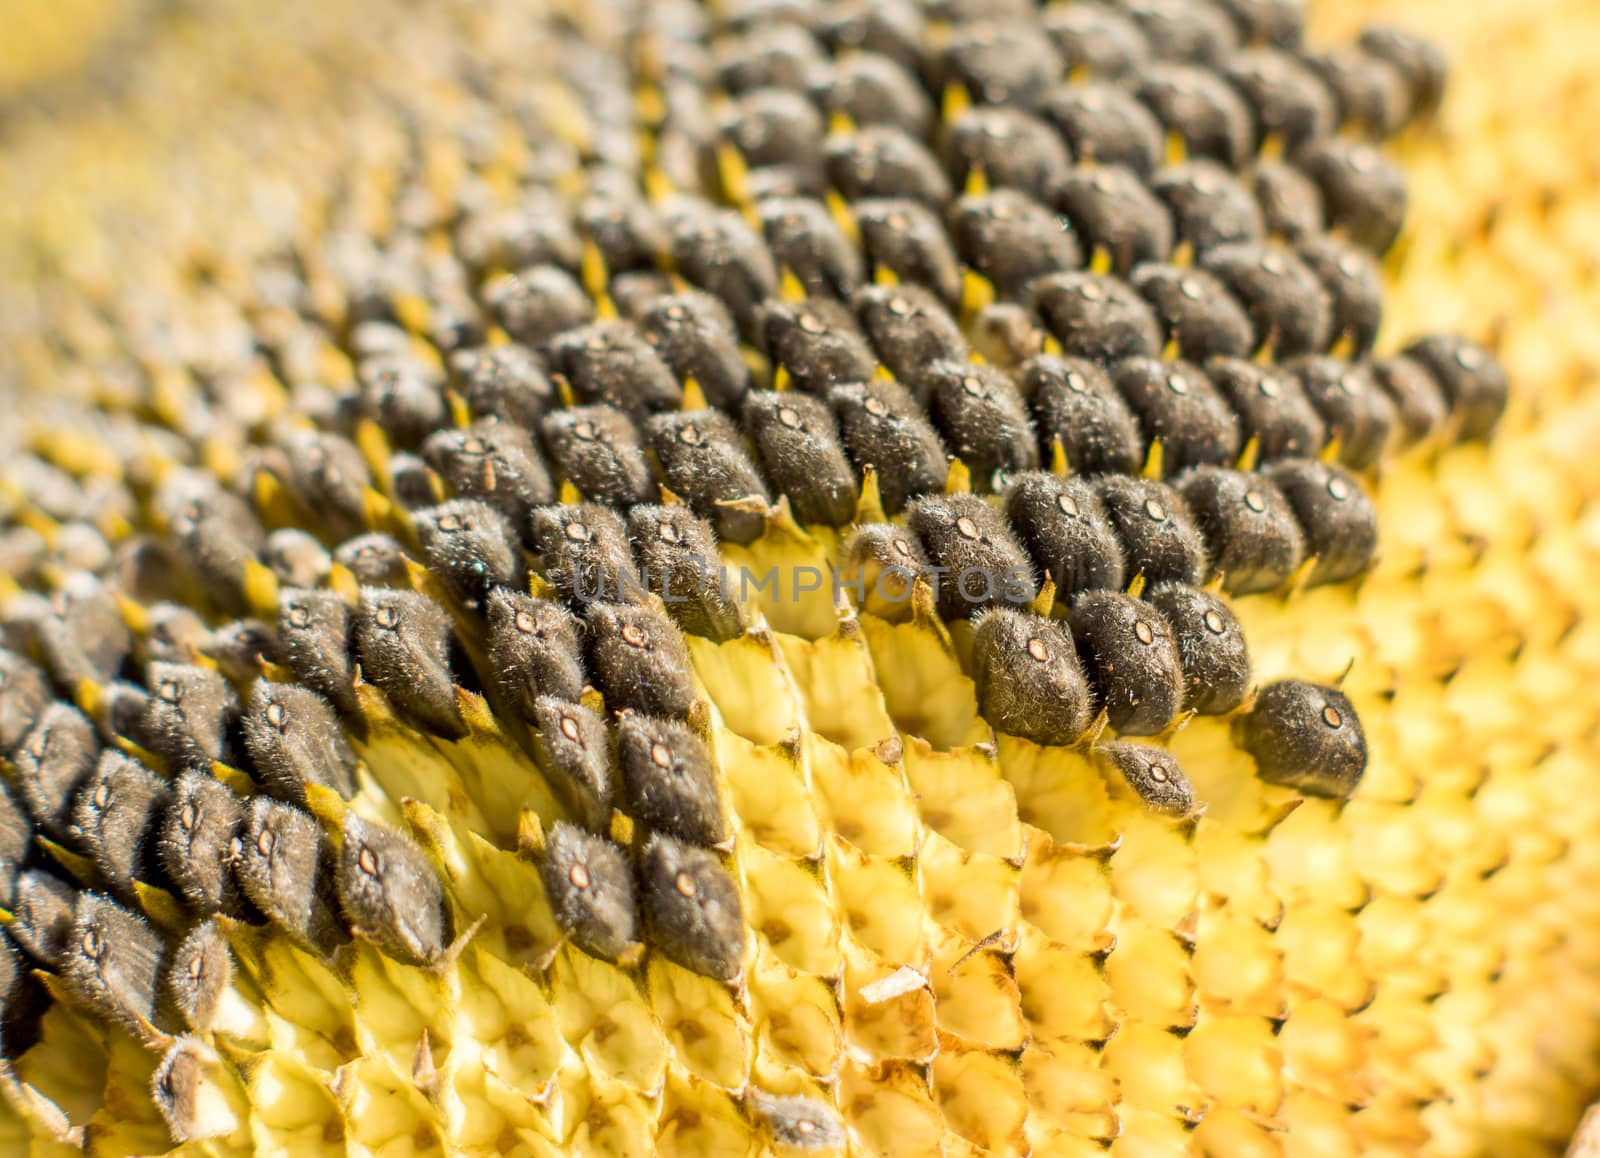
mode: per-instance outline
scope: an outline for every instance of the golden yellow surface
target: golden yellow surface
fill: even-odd
[[[818,640],[787,634],[692,646],[739,829],[737,857],[753,931],[749,991],[741,997],[657,963],[636,977],[563,948],[538,982],[529,967],[554,934],[526,861],[483,841],[497,786],[530,774],[489,726],[458,746],[377,730],[365,756],[374,778],[355,806],[427,834],[463,911],[489,913],[484,932],[447,976],[432,978],[367,953],[343,981],[281,944],[240,951],[248,1003],[272,1005],[218,1069],[218,1086],[247,1125],[215,1150],[291,1147],[297,1152],[766,1153],[730,1091],[810,1092],[839,1106],[862,1154],[1448,1156],[1557,1154],[1600,1083],[1600,522],[1600,81],[1600,8],[1590,0],[1419,0],[1349,5],[1316,8],[1322,36],[1346,35],[1371,15],[1423,29],[1452,53],[1452,88],[1440,123],[1400,146],[1411,174],[1412,214],[1392,275],[1385,348],[1414,333],[1450,328],[1493,341],[1513,377],[1516,398],[1492,446],[1419,451],[1388,466],[1377,484],[1384,556],[1361,586],[1236,603],[1262,681],[1283,674],[1346,683],[1373,747],[1366,782],[1344,807],[1261,786],[1219,721],[1196,721],[1172,740],[1208,812],[1190,827],[1152,820],[1079,756],[988,734],[962,669],[962,632],[861,616]],[[110,350],[129,278],[148,279],[149,300],[188,300],[193,262],[230,285],[270,216],[304,209],[307,232],[351,136],[326,122],[329,107],[372,110],[362,79],[431,74],[444,26],[462,37],[495,34],[450,8],[223,0],[153,39],[125,102],[13,128],[0,178],[0,380],[101,397],[94,360]],[[64,1012],[20,1069],[112,1153],[162,1146],[160,1123],[136,1104],[143,1056],[124,1038]],[[62,269],[110,309],[84,311],[35,274]],[[414,1078],[423,1028],[446,1076],[431,1095]],[[394,140],[363,137],[376,203]],[[830,542],[772,537],[755,554],[826,555]],[[70,357],[36,340],[40,316],[69,334]],[[129,1075],[97,1114],[105,1067]],[[462,794],[429,790],[446,765]]]

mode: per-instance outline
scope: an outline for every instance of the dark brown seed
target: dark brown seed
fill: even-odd
[[[728,504],[754,499],[765,505],[772,501],[768,489],[745,450],[736,427],[723,412],[705,409],[654,416],[645,427],[648,444],[659,462],[668,488],[683,498],[696,513],[712,522],[721,538],[738,543],[749,543],[761,535],[767,523],[761,510],[745,510]]]
[[[1197,254],[1202,254],[1218,246],[1239,243],[1257,243],[1263,240],[1266,228],[1261,210],[1249,189],[1223,165],[1211,160],[1199,159],[1159,169],[1150,179],[1151,189],[1165,204],[1172,216],[1176,241],[1188,243]]]
[[[681,635],[662,609],[649,605],[616,605],[596,603],[586,607],[590,667],[611,711],[632,708],[645,714],[671,718],[686,718],[695,698],[691,660]]]
[[[1192,786],[1175,757],[1165,749],[1151,745],[1122,742],[1116,742],[1099,746],[1093,750],[1104,766],[1115,772],[1140,800],[1154,813],[1180,818],[1192,815],[1196,805]]]
[[[543,437],[559,470],[586,499],[622,508],[654,498],[657,492],[637,429],[623,412],[605,404],[558,411],[548,416],[542,424]]]
[[[1258,341],[1269,345],[1278,359],[1327,350],[1334,330],[1330,296],[1313,271],[1290,250],[1276,245],[1232,245],[1219,247],[1204,255],[1200,264],[1226,284],[1250,314]]]
[[[1174,243],[1173,220],[1165,205],[1152,194],[1134,170],[1112,165],[1073,168],[1056,183],[1051,200],[1054,207],[1069,219],[1086,253],[1102,249],[1110,260],[1112,270],[1122,277],[1142,262],[1165,260],[1170,254]]]
[[[1379,386],[1389,397],[1395,408],[1398,434],[1405,444],[1415,443],[1436,433],[1444,427],[1449,415],[1449,408],[1439,384],[1423,364],[1405,355],[1394,355],[1373,360],[1366,365]]]
[[[121,896],[132,897],[134,880],[152,880],[155,849],[148,838],[153,837],[169,800],[168,782],[131,758],[110,750],[103,752],[96,769],[86,780],[76,796],[73,824],[79,843],[109,885]]]
[[[968,618],[984,608],[996,606],[1027,606],[1037,595],[1038,587],[1032,562],[1000,512],[975,494],[953,494],[920,499],[908,510],[907,527],[921,542],[936,581],[937,601],[941,615],[949,619]]]
[[[1206,363],[1206,370],[1214,385],[1239,419],[1242,440],[1255,440],[1260,461],[1269,462],[1284,458],[1303,457],[1318,453],[1326,441],[1327,433],[1321,417],[1304,392],[1297,377],[1276,368],[1238,358],[1213,358]]]
[[[870,379],[878,362],[848,307],[840,302],[825,298],[801,303],[771,302],[763,309],[762,334],[771,361],[786,370],[795,389],[825,397],[834,385]]]
[[[165,997],[183,1026],[199,1034],[211,1030],[221,999],[231,983],[233,966],[232,958],[220,926],[214,920],[206,920],[194,926],[170,952],[164,965]]]
[[[1404,352],[1407,357],[1422,365],[1433,375],[1459,424],[1457,435],[1460,440],[1484,440],[1494,431],[1506,407],[1510,394],[1505,370],[1487,350],[1467,339],[1450,336],[1429,336],[1413,342]]]
[[[1174,62],[1153,64],[1142,71],[1134,90],[1168,132],[1183,139],[1189,157],[1211,159],[1236,170],[1241,168],[1256,147],[1254,122],[1249,105],[1221,76],[1201,66]]]
[[[1264,473],[1281,488],[1304,532],[1307,554],[1317,560],[1306,582],[1311,586],[1341,582],[1354,578],[1372,566],[1377,547],[1378,533],[1376,509],[1353,475],[1343,469],[1314,460],[1296,459],[1278,463]]]
[[[6,929],[11,938],[31,956],[43,965],[58,969],[71,936],[74,903],[79,892],[64,880],[46,871],[29,870],[19,875],[10,909],[15,919]]]
[[[1014,477],[1006,493],[1006,510],[1010,521],[1027,546],[1034,560],[1054,581],[1058,595],[1062,600],[1080,591],[1092,589],[1120,590],[1126,581],[1122,546],[1091,483],[1077,477],[1065,478],[1043,472],[1031,472]]]
[[[555,921],[579,949],[594,956],[614,961],[639,939],[637,903],[631,871],[622,850],[610,841],[559,820],[551,829],[540,871]]]
[[[829,183],[849,201],[877,198],[903,198],[919,201],[932,208],[940,207],[951,198],[952,191],[941,166],[926,146],[896,128],[881,124],[864,126],[852,132],[829,136],[825,145],[825,163]]]
[[[356,714],[359,710],[354,691],[354,673],[349,654],[349,630],[350,608],[335,592],[285,589],[280,592],[277,628],[278,637],[282,641],[284,662],[301,682],[348,714]]]
[[[948,460],[944,445],[908,391],[895,382],[876,380],[868,383],[835,388],[829,401],[839,424],[843,443],[857,469],[864,471],[870,466],[877,471],[879,491],[885,511],[896,515],[913,496],[941,491],[948,475]]]
[[[990,491],[1003,474],[1035,469],[1039,464],[1038,439],[1023,399],[1009,377],[1000,370],[967,362],[935,362],[924,373],[924,388],[930,396],[932,414],[943,434],[946,446],[969,467],[976,489]]]
[[[729,823],[718,792],[716,774],[704,743],[685,725],[669,720],[656,719],[633,712],[624,712],[618,720],[617,749],[628,814],[650,829],[661,831],[693,844],[715,845],[730,835]]]
[[[947,211],[948,225],[958,254],[964,263],[990,281],[1002,297],[1022,300],[1034,279],[1079,268],[1083,263],[1083,255],[1069,222],[1027,195],[1014,189],[999,189],[995,192],[958,199]]]
[[[599,600],[621,602],[643,599],[646,588],[634,569],[627,531],[621,517],[612,509],[595,503],[575,506],[557,506],[538,509],[531,516],[529,542],[539,558],[539,572],[569,604]]]
[[[738,888],[714,854],[656,832],[646,840],[639,861],[640,901],[650,945],[686,969],[720,980],[734,980],[743,970],[746,923]]]
[[[1172,581],[1196,584],[1204,581],[1209,570],[1203,537],[1179,492],[1164,483],[1129,476],[1109,475],[1098,478],[1094,484],[1111,524],[1123,546],[1125,574],[1131,578],[1142,574],[1148,584]]]
[[[155,1021],[161,968],[166,946],[160,935],[145,921],[108,898],[92,893],[81,893],[76,900],[72,927],[62,951],[59,966],[62,981],[77,998],[103,1015],[136,1028]]]
[[[306,785],[315,785],[332,790],[348,800],[354,793],[357,758],[332,707],[313,691],[296,685],[257,680],[252,687],[240,732],[258,779],[273,793],[293,803],[304,805]]]
[[[1220,281],[1203,270],[1151,263],[1136,268],[1131,278],[1132,284],[1154,308],[1170,341],[1176,343],[1182,356],[1192,362],[1201,362],[1213,356],[1246,357],[1257,345],[1249,316]]]
[[[520,529],[532,508],[553,501],[555,492],[549,472],[528,431],[496,420],[485,420],[464,429],[441,430],[424,441],[422,454],[447,485],[454,498],[476,500],[494,508]]]
[[[1284,368],[1299,378],[1307,396],[1322,418],[1330,438],[1340,438],[1339,462],[1354,470],[1365,470],[1379,462],[1389,447],[1395,423],[1394,405],[1365,367],[1329,357],[1294,358]]]
[[[612,767],[609,735],[603,718],[587,707],[544,694],[531,702],[528,721],[536,729],[534,755],[541,772],[584,827],[601,834],[609,830],[612,808],[618,794],[617,777]]]
[[[1224,714],[1239,706],[1249,689],[1251,673],[1250,661],[1242,630],[1226,601],[1211,592],[1185,584],[1159,584],[1148,593],[1146,600],[1163,613],[1172,629],[1179,653],[1185,684],[1184,708],[1205,715]]]
[[[93,772],[99,757],[99,746],[92,723],[77,709],[58,701],[46,708],[11,757],[15,772],[14,788],[36,824],[56,841],[70,841],[72,803],[81,786]]]
[[[980,107],[969,110],[946,128],[941,151],[945,167],[954,188],[965,188],[973,174],[981,174],[990,189],[1013,189],[1034,200],[1047,200],[1056,182],[1070,168],[1071,158],[1061,139],[1051,125],[1014,107]]]
[[[1268,685],[1259,691],[1253,709],[1235,724],[1239,744],[1256,760],[1258,775],[1267,782],[1289,787],[1313,796],[1347,798],[1357,789],[1367,764],[1367,748],[1362,726],[1349,699],[1336,689],[1297,680],[1283,680]]]
[[[260,796],[253,798],[246,807],[244,825],[235,843],[232,860],[236,879],[253,904],[300,945],[319,953],[327,953],[347,938],[329,903],[333,889],[331,855],[318,820],[294,806]]]
[[[551,365],[567,379],[581,402],[614,405],[640,422],[651,413],[674,409],[682,405],[682,389],[671,368],[640,327],[633,322],[614,320],[600,322],[564,333],[552,341],[550,348]]]
[[[973,674],[979,706],[985,720],[1000,731],[1046,745],[1071,745],[1083,735],[1091,720],[1090,695],[1071,637],[1058,622],[1034,614],[998,607],[978,618],[973,638]]]
[[[1274,590],[1286,583],[1303,561],[1305,550],[1303,533],[1283,493],[1264,475],[1214,467],[1197,467],[1175,481],[1204,538],[1213,574],[1221,575],[1224,589],[1234,595]]]
[[[1153,735],[1165,729],[1181,709],[1184,693],[1181,661],[1172,632],[1161,613],[1148,603],[1116,592],[1089,591],[1075,599],[1068,620],[1082,665],[1096,694],[1096,703],[1107,712],[1109,725],[1124,735]]]
[[[1332,137],[1309,144],[1297,154],[1295,160],[1320,188],[1329,226],[1341,228],[1354,242],[1381,256],[1391,248],[1404,223],[1408,200],[1404,171],[1369,144]]]
[[[427,964],[436,960],[449,945],[452,925],[449,907],[436,869],[410,838],[346,812],[336,880],[339,905],[351,927],[370,940],[386,955],[406,963]]]
[[[384,692],[396,710],[418,725],[448,739],[463,739],[468,731],[459,713],[450,663],[452,632],[449,612],[429,598],[413,591],[364,588],[354,618],[354,640],[363,678]]]
[[[708,403],[723,407],[734,407],[750,387],[750,372],[739,349],[739,335],[733,317],[721,301],[707,293],[694,291],[666,294],[656,298],[640,313],[639,322],[646,338],[681,383],[694,377]],[[553,418],[546,421],[547,437],[550,424]],[[860,262],[851,249],[851,257]]]
[[[1086,273],[1068,273],[1039,278],[1032,286],[1033,303],[1065,355],[1107,365],[1128,357],[1159,357],[1163,344],[1161,326],[1153,310],[1133,288],[1120,279]]]
[[[765,474],[777,492],[787,496],[794,515],[803,525],[820,524],[840,526],[853,520],[858,486],[845,453],[832,415],[823,399],[791,392],[757,391],[746,397],[743,416],[745,429]]]
[[[666,506],[638,505],[629,512],[629,528],[639,569],[649,589],[660,598],[682,631],[720,641],[733,638],[744,631],[744,617],[738,604],[731,597],[722,559],[711,524],[681,505]]]
[[[510,344],[501,346],[484,346],[456,351],[450,358],[452,381],[474,420],[492,418],[530,430],[535,429],[539,421],[556,403],[555,391],[538,360],[525,346]]]
[[[416,512],[415,527],[425,560],[431,569],[457,597],[471,605],[481,602],[492,590],[502,587],[520,589],[526,585],[526,573],[519,536],[510,521],[497,509],[477,500],[460,499]]]
[[[1050,455],[1052,441],[1060,440],[1069,467],[1078,474],[1133,473],[1142,465],[1144,450],[1134,415],[1101,366],[1081,359],[1042,355],[1023,364],[1017,376],[1023,391],[1030,399],[1044,454]]]
[[[1123,167],[1145,178],[1160,164],[1164,153],[1164,131],[1161,124],[1144,104],[1118,84],[1092,82],[1059,85],[1046,95],[1038,111],[1061,135],[1079,162]]]
[[[856,202],[854,211],[865,257],[870,267],[891,272],[897,281],[925,287],[952,309],[959,305],[962,291],[962,278],[960,265],[935,208],[907,198],[874,197]]]
[[[233,791],[206,772],[190,770],[174,782],[172,798],[158,835],[158,854],[168,877],[176,886],[184,901],[200,915],[220,912],[240,916],[242,904],[231,870],[232,844],[244,825],[243,804]]]
[[[927,364],[938,359],[962,360],[968,357],[969,349],[962,331],[945,307],[926,289],[915,284],[889,287],[871,285],[861,288],[851,303],[882,362],[901,383],[912,383]]]
[[[1152,359],[1137,358],[1121,361],[1112,368],[1112,380],[1138,418],[1144,439],[1151,444],[1160,442],[1163,448],[1162,465],[1167,478],[1195,465],[1232,463],[1239,454],[1241,439],[1237,418],[1201,368],[1189,362],[1163,362]]]

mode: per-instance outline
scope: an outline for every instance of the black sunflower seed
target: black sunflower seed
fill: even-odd
[[[147,835],[153,835],[169,801],[167,780],[151,772],[137,761],[110,750],[103,752],[94,772],[85,780],[76,797],[73,821],[78,840],[103,877],[122,896],[132,896],[134,879],[150,880],[155,849],[147,842]]]
[[[639,569],[649,589],[660,598],[683,632],[722,641],[743,633],[744,620],[738,604],[731,598],[722,559],[711,524],[681,505],[659,506],[640,504],[629,512],[629,528]]]
[[[1039,467],[1038,439],[1023,399],[1010,378],[1000,370],[967,362],[935,362],[924,371],[924,383],[931,399],[931,410],[948,448],[970,468],[975,487],[984,492],[992,488],[997,472],[1015,473]]]
[[[719,796],[710,754],[699,737],[683,724],[625,711],[618,720],[617,751],[629,815],[645,825],[693,844],[714,845],[729,837],[729,822]]]
[[[693,377],[709,403],[727,408],[736,405],[750,387],[750,372],[739,349],[739,335],[732,315],[721,301],[707,293],[693,291],[663,295],[652,300],[638,317],[646,339],[682,383]],[[555,417],[546,420],[546,431]],[[851,256],[860,264],[852,249]]]
[[[957,253],[966,265],[989,280],[1002,297],[1022,299],[1031,283],[1040,277],[1079,269],[1084,257],[1068,222],[1026,194],[1013,189],[999,189],[991,193],[964,197],[954,202],[947,211],[948,225]]]
[[[1311,356],[1292,360],[1284,368],[1299,378],[1306,395],[1322,417],[1329,436],[1340,439],[1339,461],[1354,470],[1364,470],[1379,462],[1389,447],[1395,423],[1395,413],[1393,403],[1364,366],[1328,357]]]
[[[352,714],[358,711],[354,688],[354,673],[349,654],[350,609],[340,596],[330,591],[312,591],[285,589],[280,592],[277,632],[282,644],[284,662],[300,682],[332,702],[343,711]]]
[[[1022,364],[1017,377],[1031,404],[1043,448],[1048,455],[1051,443],[1059,439],[1069,467],[1079,474],[1132,473],[1140,468],[1144,451],[1134,414],[1101,366],[1081,359],[1042,355]]]
[[[652,605],[618,605],[595,603],[585,609],[590,666],[609,709],[616,711],[631,708],[646,714],[672,718],[686,718],[695,697],[689,653],[678,630],[663,611]]]
[[[336,880],[339,905],[351,927],[375,943],[386,955],[407,963],[426,964],[435,960],[446,950],[452,934],[450,912],[437,871],[411,839],[395,831],[373,823],[350,812],[345,814]]]
[[[314,784],[334,791],[347,800],[354,794],[357,758],[331,706],[321,696],[301,686],[257,680],[251,689],[241,728],[244,745],[259,779],[270,791],[293,803],[305,805],[305,786]]]
[[[69,840],[73,798],[94,770],[99,757],[99,746],[92,723],[78,710],[58,700],[46,708],[11,757],[15,772],[14,788],[36,824],[58,842]]]
[[[1106,365],[1130,357],[1159,357],[1163,344],[1161,326],[1152,308],[1133,288],[1117,278],[1086,273],[1070,273],[1043,277],[1033,283],[1032,292],[1035,307],[1066,355]]]
[[[612,767],[610,740],[604,719],[586,706],[544,694],[530,703],[528,720],[536,729],[534,755],[543,775],[568,804],[578,821],[593,832],[607,832],[613,807],[618,794],[617,777]]]
[[[1067,618],[1084,670],[1096,694],[1096,702],[1107,714],[1109,725],[1124,735],[1153,735],[1165,729],[1181,709],[1184,693],[1181,662],[1171,629],[1160,612],[1146,602],[1115,592],[1093,590],[1077,597]]]
[[[530,523],[530,544],[538,556],[540,573],[563,599],[572,604],[598,600],[626,602],[642,598],[646,587],[635,572],[626,528],[618,513],[598,503],[575,506],[552,506],[534,511]]]
[[[233,966],[232,958],[220,926],[212,919],[195,925],[170,952],[165,963],[164,988],[166,1000],[184,1027],[203,1034],[211,1029],[222,998],[231,983]]]
[[[1378,528],[1375,507],[1354,477],[1344,470],[1315,460],[1293,459],[1278,463],[1264,473],[1282,490],[1304,532],[1307,555],[1317,560],[1306,582],[1311,586],[1340,582],[1354,578],[1372,566],[1377,547]]]
[[[778,492],[788,497],[793,513],[802,524],[842,525],[851,521],[855,514],[857,489],[854,473],[843,449],[835,422],[823,399],[799,394],[758,391],[747,396],[743,411],[744,426],[766,476]]]
[[[929,291],[918,285],[887,286],[863,286],[851,302],[882,363],[903,383],[912,383],[927,364],[938,359],[964,360],[970,351],[963,333],[948,311]]]
[[[451,624],[449,613],[431,599],[412,591],[364,588],[354,618],[354,642],[363,678],[384,692],[397,710],[424,728],[452,740],[465,737],[467,729],[459,714],[450,664]]]
[[[949,619],[968,618],[988,606],[1027,606],[1039,592],[1032,562],[1000,512],[976,495],[953,494],[920,499],[908,510],[907,527],[921,542],[935,577],[940,614]]]
[[[667,487],[683,498],[696,513],[712,522],[721,538],[738,543],[750,543],[765,530],[765,516],[760,510],[745,510],[728,504],[752,498],[766,505],[772,500],[766,485],[751,461],[731,420],[720,411],[708,409],[657,415],[645,427],[649,445],[661,466]]]
[[[416,512],[415,527],[427,563],[459,599],[475,605],[497,587],[523,588],[527,579],[519,538],[511,522],[498,509],[476,500],[460,499]]]
[[[1241,627],[1226,602],[1210,591],[1184,584],[1159,584],[1148,593],[1146,600],[1163,613],[1174,633],[1185,681],[1184,708],[1206,715],[1224,714],[1243,702],[1250,685],[1250,660]]]
[[[1256,760],[1258,773],[1264,780],[1317,796],[1346,798],[1356,790],[1366,767],[1367,747],[1361,723],[1347,697],[1335,689],[1298,680],[1283,680],[1268,685],[1259,692],[1252,710],[1235,724],[1239,743]]]
[[[1201,362],[1213,356],[1245,357],[1257,346],[1249,316],[1220,281],[1203,270],[1151,263],[1136,268],[1131,278],[1132,284],[1150,303],[1159,317],[1169,340],[1176,343],[1182,356],[1192,362]]]
[[[251,902],[299,943],[322,954],[347,938],[327,900],[332,891],[330,852],[318,820],[294,806],[258,795],[246,806],[243,826],[235,840],[232,861],[236,879]]]
[[[540,869],[547,897],[556,922],[580,950],[607,960],[615,960],[639,939],[638,907],[631,870],[622,850],[610,841],[559,820],[551,829]]]
[[[639,861],[640,904],[650,944],[671,960],[692,971],[721,980],[732,980],[742,972],[746,923],[738,888],[714,854],[657,832],[646,840]]]
[[[876,370],[877,358],[856,325],[854,316],[845,304],[825,298],[794,304],[779,302],[768,303],[763,312],[762,334],[770,359],[788,373],[794,388],[824,397],[835,384],[868,380]]]
[[[71,931],[62,950],[59,966],[61,978],[76,997],[109,1018],[137,1027],[155,1020],[162,963],[167,947],[161,936],[145,921],[108,898],[92,893],[81,893],[76,900]]]
[[[979,706],[984,717],[995,729],[1045,745],[1071,745],[1083,735],[1091,720],[1090,693],[1071,638],[1062,625],[1041,616],[998,607],[978,618],[973,640],[973,674]]]
[[[1087,589],[1122,589],[1126,576],[1121,544],[1092,485],[1081,478],[1065,478],[1042,472],[1031,472],[1014,477],[1006,493],[1006,511],[1011,522],[1028,547],[1033,558],[1052,579],[1061,599]]]
[[[241,901],[231,870],[233,842],[244,826],[244,804],[232,790],[205,772],[190,770],[176,779],[166,816],[157,834],[157,851],[163,868],[187,904],[201,915],[221,912],[237,916],[241,911]]]
[[[1051,204],[1068,218],[1086,251],[1104,251],[1114,272],[1124,277],[1133,267],[1144,262],[1165,260],[1172,251],[1174,238],[1172,218],[1165,205],[1156,198],[1133,170],[1114,165],[1073,168],[1055,184]]]
[[[532,508],[553,501],[554,487],[547,468],[528,431],[496,420],[487,420],[464,429],[445,429],[430,436],[424,443],[421,451],[455,498],[475,500],[494,508],[520,529]]]
[[[1169,751],[1153,745],[1122,742],[1114,742],[1097,747],[1094,754],[1105,766],[1117,773],[1138,798],[1152,811],[1166,816],[1185,817],[1193,813],[1196,803],[1192,786],[1176,759]]]
[[[1464,338],[1435,335],[1417,340],[1405,349],[1404,355],[1423,366],[1433,375],[1459,424],[1458,437],[1464,440],[1483,440],[1492,433],[1507,405],[1509,389],[1505,370],[1491,354],[1482,347]]]
[[[585,498],[622,508],[654,498],[657,492],[636,426],[623,412],[605,404],[572,408],[551,413],[542,423],[542,434],[561,473]]]
[[[1200,583],[1207,577],[1208,563],[1204,541],[1180,494],[1169,485],[1148,479],[1108,474],[1095,480],[1095,489],[1123,548],[1126,575],[1131,578],[1142,574],[1149,585],[1169,581]]]
[[[1274,590],[1286,583],[1303,561],[1305,552],[1304,536],[1288,502],[1276,485],[1263,474],[1247,473],[1216,467],[1197,467],[1174,480],[1205,540],[1212,572],[1221,576],[1224,589],[1235,595]]]
[[[1163,470],[1168,477],[1194,465],[1232,463],[1237,457],[1242,443],[1237,419],[1205,372],[1191,363],[1137,358],[1121,361],[1112,368],[1112,380],[1137,417],[1145,440],[1163,445]]]

